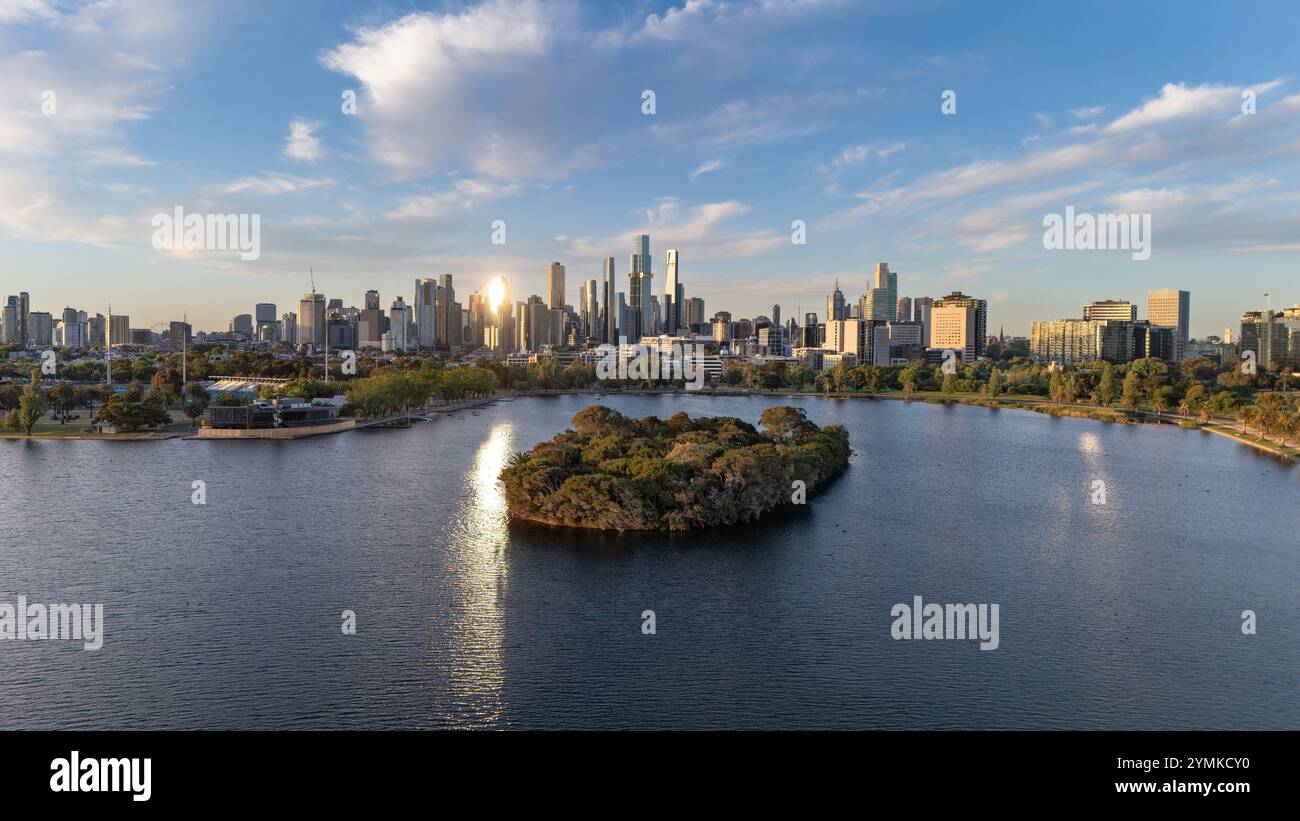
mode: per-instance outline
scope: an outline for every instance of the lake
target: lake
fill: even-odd
[[[0,729],[615,728],[1300,728],[1300,505],[1300,469],[1221,437],[1169,427],[1111,425],[1020,411],[882,401],[679,395],[606,397],[602,401],[628,415],[734,415],[755,423],[769,404],[797,405],[816,423],[845,425],[855,452],[848,471],[806,505],[745,526],[675,535],[578,532],[509,522],[497,474],[506,458],[554,435],[594,397],[566,395],[508,400],[397,430],[361,431],[290,442],[0,441],[0,602],[103,603],[103,649],[85,652],[80,641],[0,641]],[[999,604],[999,645],[988,652],[971,640],[894,640],[892,607],[924,602]],[[1242,635],[1242,612],[1256,613],[1256,635]],[[355,612],[356,635],[341,630],[344,610]],[[195,481],[204,482],[206,505],[192,504]],[[641,632],[646,610],[654,611],[655,633]]]

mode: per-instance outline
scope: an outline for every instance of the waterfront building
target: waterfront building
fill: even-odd
[[[1050,321],[1031,322],[1030,345],[1030,356],[1037,361],[1070,364],[1093,362],[1099,358],[1098,329],[1102,323],[1095,320],[1062,319]]]
[[[970,297],[958,291],[954,292],[933,302],[931,309],[930,349],[939,350],[951,349],[957,351],[964,363],[971,364],[984,356],[987,339],[987,300]]]
[[[1175,331],[1143,320],[1134,321],[1115,319],[1061,319],[1031,323],[1029,353],[1034,360],[1066,365],[1102,361],[1118,364],[1149,357],[1173,362],[1177,354]]]
[[[1175,332],[1175,342],[1179,349],[1178,358],[1182,358],[1184,349],[1190,340],[1190,293],[1184,290],[1170,289],[1148,291],[1148,319],[1152,325],[1174,328]]]
[[[1083,319],[1088,320],[1116,320],[1133,322],[1137,320],[1137,305],[1125,300],[1102,300],[1093,302],[1083,306]]]
[[[840,353],[853,354],[856,361],[864,364],[883,365],[890,364],[889,322],[859,318],[826,322],[825,341],[822,346]]]
[[[1281,313],[1267,309],[1263,311],[1250,311],[1242,314],[1239,341],[1239,348],[1242,353],[1253,350],[1257,367],[1261,370],[1271,370],[1275,363],[1288,359],[1289,353],[1290,330],[1284,321]]]

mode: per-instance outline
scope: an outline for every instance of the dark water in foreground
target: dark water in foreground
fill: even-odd
[[[103,650],[86,653],[77,642],[0,641],[0,728],[704,728],[1300,728],[1300,472],[1221,437],[1171,428],[1118,426],[1019,412],[892,402],[795,400],[815,422],[847,425],[856,454],[846,475],[805,509],[751,526],[677,536],[610,536],[507,524],[496,476],[503,460],[560,430],[592,397],[517,399],[403,430],[360,432],[287,443],[0,441],[0,601],[103,602],[107,629]],[[892,641],[890,609],[916,595],[928,601],[1000,604],[1000,648],[985,653],[972,641]],[[731,414],[755,421],[771,399],[646,396],[605,400],[629,415]],[[1258,636],[1241,635],[1241,611],[1258,613]],[[190,504],[193,480],[207,482],[207,506]],[[358,635],[341,634],[342,610],[357,613]],[[655,610],[657,634],[641,634],[641,613]],[[1107,505],[1093,505],[1093,480],[1106,481]]]

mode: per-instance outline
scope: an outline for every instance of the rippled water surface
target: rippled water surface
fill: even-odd
[[[515,399],[400,430],[360,432],[289,442],[0,442],[0,601],[103,602],[105,647],[89,653],[73,642],[0,641],[0,728],[712,728],[1300,728],[1300,471],[1221,437],[1180,429],[1110,425],[1007,410],[869,401],[794,400],[815,422],[845,424],[856,452],[849,471],[805,508],[748,526],[674,536],[582,534],[508,523],[497,475],[505,458],[555,434],[591,396]],[[970,641],[894,641],[889,610],[917,594],[929,602],[999,603],[1000,648],[986,652]],[[754,422],[773,399],[619,395],[603,401],[629,415],[736,415]],[[1258,635],[1241,635],[1241,612],[1258,613]],[[356,612],[358,635],[342,635],[340,613]],[[206,482],[207,506],[191,505],[192,481]],[[641,634],[641,613],[655,610],[657,634]],[[1106,482],[1106,505],[1092,504],[1095,480]]]

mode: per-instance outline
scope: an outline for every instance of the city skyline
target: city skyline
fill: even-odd
[[[1122,306],[1123,317],[1098,313],[1097,318],[1138,318],[1139,311],[1155,325],[1174,325],[1183,344],[1192,338],[1222,337],[1223,331],[1238,326],[1242,315],[1261,308],[1279,310],[1292,306],[1284,300],[1274,300],[1271,293],[1263,293],[1263,303],[1249,303],[1224,325],[1200,335],[1191,333],[1191,320],[1195,315],[1188,303],[1189,291],[1178,288],[1149,289],[1141,298],[1093,298],[1079,311],[1062,313],[1058,316],[1036,315],[1025,329],[1012,328],[1009,337],[1029,338],[1034,325],[1047,321],[1081,317],[1085,320],[1108,305]],[[913,301],[928,310],[929,303],[941,297],[929,294],[913,294],[898,286],[898,271],[889,269],[889,263],[880,262],[873,264],[873,272],[865,288],[857,298],[851,297],[837,278],[830,292],[823,296],[826,313],[817,315],[821,324],[833,318],[913,319],[910,310]],[[471,291],[471,299],[486,299],[494,282],[504,282],[504,311],[509,312],[508,304],[517,298],[521,302],[532,296],[541,297],[548,309],[557,310],[567,308],[581,314],[591,296],[585,290],[592,278],[584,278],[571,289],[565,286],[566,267],[557,260],[547,265],[546,287],[530,294],[514,290],[507,277],[494,277]],[[309,290],[298,298],[277,302],[256,301],[252,313],[240,312],[211,327],[205,327],[187,312],[182,312],[188,325],[196,331],[238,331],[236,324],[242,319],[248,319],[251,329],[254,315],[258,327],[269,320],[261,315],[265,312],[296,305],[295,318],[300,328],[303,321],[301,307],[313,294],[320,299],[323,307],[325,297],[341,302],[340,307],[357,308],[356,302],[348,304],[348,297],[331,297],[323,291]],[[610,295],[624,298],[624,311],[632,302],[633,283],[637,282],[636,271],[630,273],[624,290],[618,290],[619,277],[615,274],[610,288],[613,257],[606,257],[594,296],[601,320],[606,321],[605,309]],[[15,321],[25,334],[27,316],[49,313],[54,326],[69,311],[78,311],[93,317],[107,309],[87,308],[70,301],[60,310],[31,301],[31,291],[20,289],[18,298],[32,303],[15,312]],[[668,316],[659,317],[658,310],[668,311],[666,293],[656,293],[651,282],[646,293],[654,302],[646,310],[654,309],[657,321],[654,327],[661,332],[673,332],[684,326],[685,305],[677,307],[682,313],[674,323]],[[664,252],[671,278],[664,286],[687,298],[700,298],[694,291],[686,289],[678,275],[679,250],[674,248]],[[412,323],[420,325],[421,282],[434,282],[433,277],[416,277],[413,294],[396,293],[392,299],[405,302],[408,295],[414,299],[402,307],[408,311],[413,304]],[[783,303],[777,302],[749,316],[733,310],[724,301],[711,302],[704,296],[706,305],[712,305],[711,314],[722,310],[738,319],[750,319],[769,315]],[[638,268],[638,255],[645,260],[641,264],[651,267],[650,235],[636,235],[630,267]],[[362,291],[364,307],[384,310],[381,303],[387,300],[379,289],[366,288]],[[179,315],[169,319],[131,323],[130,328],[160,330],[161,326],[172,325],[182,321]],[[832,316],[831,305],[837,294],[843,294],[843,316]],[[791,321],[801,323],[804,315],[791,312]],[[443,274],[440,278],[448,283],[455,279],[455,274]],[[1003,333],[1007,331],[1006,323],[1002,321],[995,323]],[[128,317],[134,317],[129,308],[119,312]],[[899,313],[905,304],[909,310],[906,316]],[[310,275],[310,288],[315,289],[314,275]],[[645,254],[637,255],[636,249],[646,248]],[[1166,302],[1171,298],[1175,301],[1171,309]],[[575,290],[574,299],[570,300],[569,290]],[[492,312],[496,314],[498,306],[492,306]],[[1165,301],[1154,303],[1158,296]],[[620,333],[632,329],[618,328]],[[283,318],[288,314],[281,312],[278,317]]]
[[[1142,300],[1151,289],[1193,290],[1191,336],[1221,333],[1247,310],[1300,301],[1280,286],[1294,277],[1296,205],[1286,193],[1297,180],[1300,88],[1270,54],[1287,53],[1286,33],[1300,12],[1282,3],[1249,22],[1224,9],[1196,8],[1171,19],[1157,9],[1124,9],[1132,24],[1117,30],[1091,9],[912,8],[883,12],[844,3],[718,3],[582,6],[509,0],[398,13],[324,2],[310,20],[276,7],[255,22],[202,2],[180,12],[143,0],[130,5],[22,6],[0,18],[0,63],[15,80],[0,92],[13,115],[0,128],[0,293],[29,292],[51,314],[69,306],[93,312],[112,302],[147,327],[188,316],[195,327],[220,328],[259,302],[294,305],[314,268],[318,290],[357,305],[368,289],[409,299],[411,279],[453,274],[467,295],[500,275],[520,294],[546,294],[546,263],[558,260],[574,283],[603,282],[606,256],[624,263],[628,236],[651,234],[660,249],[680,248],[692,294],[741,316],[822,304],[838,278],[850,305],[865,291],[877,259],[893,260],[910,283],[898,296],[980,293],[1005,329],[1026,336],[1033,321],[1064,317],[1092,298]],[[1122,251],[1048,251],[1041,242],[1043,217],[1069,209],[1150,214],[1152,256],[1141,262]],[[260,215],[259,258],[218,251],[154,250],[151,218],[177,210]],[[1007,48],[1003,34],[1050,26],[1068,26],[1079,35],[1059,44],[1023,37]],[[417,72],[402,76],[378,57],[400,53]],[[805,245],[791,241],[795,220],[806,227]],[[231,65],[220,56],[236,46],[246,59]],[[1101,36],[1124,58],[1090,47]],[[628,270],[615,270],[625,294]]]

